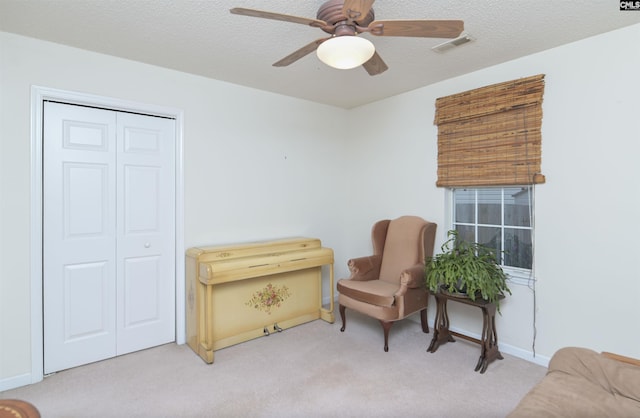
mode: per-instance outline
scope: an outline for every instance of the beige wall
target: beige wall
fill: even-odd
[[[353,210],[363,216],[351,218],[350,229],[353,236],[364,236],[373,220],[407,211],[417,212],[445,227],[439,229],[438,249],[446,234],[445,191],[435,187],[436,173],[437,129],[433,124],[435,100],[439,97],[495,83],[537,74],[546,74],[542,130],[542,170],[548,182],[535,188],[535,214],[536,338],[537,361],[546,360],[561,346],[578,345],[640,357],[640,305],[637,300],[640,293],[640,221],[640,162],[640,124],[638,118],[640,95],[640,56],[630,40],[640,40],[640,24],[543,52],[442,82],[354,110],[350,118],[368,121],[360,124],[359,133],[349,144],[350,154],[359,156],[351,170],[358,194]],[[526,358],[532,355],[534,328],[534,292],[526,286],[512,285],[513,295],[504,302],[497,325],[501,349]],[[478,313],[469,307],[451,306],[449,310],[452,325],[479,334],[481,330]],[[348,240],[349,253],[361,253],[367,250],[367,240]],[[430,319],[436,312],[431,308]]]
[[[0,115],[0,189],[2,196],[0,227],[0,390],[30,381],[31,368],[30,219],[31,134],[30,129],[31,89],[34,85],[181,109],[184,115],[184,246],[252,241],[291,236],[318,237],[336,252],[337,264],[345,265],[341,247],[344,240],[344,208],[334,203],[345,200],[338,187],[345,145],[341,138],[326,135],[326,124],[344,125],[345,112],[340,109],[237,86],[226,83],[0,32],[0,104],[2,111]]]
[[[548,182],[536,188],[536,201],[537,353],[543,362],[560,346],[579,345],[640,357],[640,334],[636,323],[640,313],[636,297],[640,292],[640,270],[636,261],[640,228],[638,221],[640,165],[635,161],[640,153],[640,130],[635,122],[640,84],[640,56],[627,47],[629,39],[640,39],[640,24],[466,75],[352,110],[338,109],[0,32],[0,287],[0,390],[28,383],[31,376],[29,259],[30,203],[30,91],[32,84],[182,109],[184,113],[185,216],[185,246],[302,235],[319,237],[336,252],[336,276],[345,275],[345,259],[370,252],[369,231],[373,221],[412,212],[439,223],[439,245],[446,230],[445,192],[435,187],[437,129],[432,125],[435,98],[497,82],[540,73],[546,74],[543,128],[543,170]],[[534,294],[528,287],[513,285],[514,295],[504,303],[498,329],[502,350],[526,358],[532,355]],[[480,331],[477,311],[451,307],[452,325],[477,335]],[[358,126],[358,132],[333,138],[326,135],[327,122],[339,127]]]

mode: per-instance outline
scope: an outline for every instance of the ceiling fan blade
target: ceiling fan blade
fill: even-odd
[[[460,20],[377,20],[372,22],[368,27],[370,34],[378,36],[394,36],[417,37],[448,38],[455,38],[459,36],[464,29],[464,22]]]
[[[309,54],[317,49],[320,44],[330,38],[322,38],[314,41],[290,54],[272,65],[278,67],[282,67],[287,66],[291,64]]]
[[[241,8],[233,8],[229,10],[233,14],[270,19],[277,20],[308,25],[314,27],[323,27],[327,26],[327,23],[321,20],[301,17],[265,11],[253,9]]]
[[[369,12],[375,0],[345,0],[343,7],[343,14],[348,18],[354,21],[358,21],[361,18],[366,16]]]
[[[373,56],[368,61],[363,64],[363,66],[368,73],[372,76],[377,75],[387,70],[389,68],[386,64],[382,59],[376,51]]]

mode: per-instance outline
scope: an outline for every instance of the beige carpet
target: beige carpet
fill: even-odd
[[[545,368],[511,356],[491,364],[485,374],[474,372],[480,346],[461,340],[441,346],[435,354],[425,352],[433,334],[423,334],[418,323],[405,321],[395,324],[391,331],[389,353],[384,353],[382,331],[379,322],[347,310],[347,330],[341,334],[339,318],[334,325],[319,320],[238,345],[217,351],[213,365],[207,365],[185,345],[170,344],[57,373],[36,384],[0,393],[0,398],[20,398],[34,403],[45,417],[368,417],[504,417],[545,373]]]

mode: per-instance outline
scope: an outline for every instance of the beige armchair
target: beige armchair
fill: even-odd
[[[415,216],[403,216],[394,220],[383,220],[376,223],[372,229],[373,255],[349,260],[348,264],[351,274],[349,278],[338,281],[337,288],[339,295],[339,309],[342,320],[341,332],[345,330],[345,308],[352,309],[379,320],[382,325],[384,333],[384,351],[388,351],[388,339],[389,331],[394,322],[420,311],[422,329],[425,334],[429,332],[427,316],[428,290],[425,285],[424,270],[426,257],[432,256],[437,225]]]

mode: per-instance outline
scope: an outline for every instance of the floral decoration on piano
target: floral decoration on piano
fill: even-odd
[[[252,297],[245,305],[264,312],[271,314],[272,309],[279,308],[284,300],[291,296],[289,289],[283,285],[279,287],[272,284],[268,283],[266,287],[261,290],[254,292]]]

